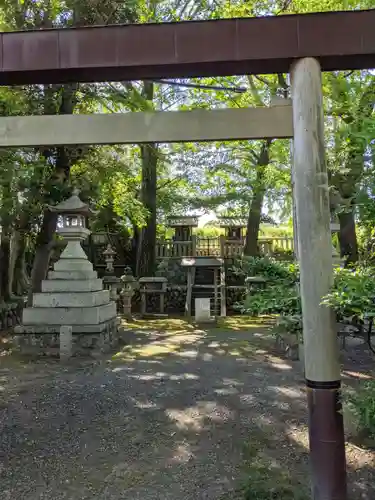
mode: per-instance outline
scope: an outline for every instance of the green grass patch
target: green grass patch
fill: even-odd
[[[309,500],[310,496],[306,484],[302,484],[298,477],[298,474],[294,475],[292,471],[285,464],[282,459],[275,460],[268,455],[269,450],[277,446],[277,442],[262,435],[258,438],[254,435],[249,443],[245,446],[244,455],[244,471],[246,478],[239,490],[238,499],[245,500]]]

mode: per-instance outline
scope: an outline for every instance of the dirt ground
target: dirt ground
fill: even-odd
[[[2,500],[138,500],[202,500],[241,499],[240,487],[246,480],[253,481],[271,481],[272,485],[287,482],[293,491],[307,493],[309,478],[305,398],[302,369],[299,363],[285,360],[274,349],[274,341],[264,326],[243,318],[229,318],[217,328],[197,329],[181,320],[134,321],[126,335],[128,344],[111,357],[91,362],[75,360],[65,366],[54,360],[25,361],[6,354],[0,358],[0,478]],[[347,453],[351,500],[375,498],[375,454],[348,443]],[[356,384],[358,379],[372,376],[372,358],[357,346],[345,354],[344,377],[349,384]],[[258,476],[253,478],[254,464],[263,465],[257,469]]]

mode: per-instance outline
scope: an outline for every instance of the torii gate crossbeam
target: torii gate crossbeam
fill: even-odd
[[[256,18],[229,19],[208,21],[92,27],[18,32],[0,34],[0,85],[102,81],[117,81],[159,78],[211,76],[243,74],[287,73],[293,60],[311,56],[319,60],[322,71],[369,68],[375,67],[375,9],[367,11],[335,12]]]

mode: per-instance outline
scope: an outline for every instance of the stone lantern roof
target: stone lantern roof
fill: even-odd
[[[82,202],[82,201],[79,197],[79,189],[74,189],[71,197],[68,199],[54,206],[50,206],[48,207],[50,211],[61,214],[76,215],[89,216],[95,213],[90,207],[87,203]]]

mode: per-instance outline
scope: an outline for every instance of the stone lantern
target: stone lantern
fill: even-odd
[[[114,267],[113,265],[116,252],[112,247],[111,244],[108,244],[106,249],[103,253],[106,265],[106,274],[103,278],[104,287],[109,290],[110,294],[110,298],[117,303],[118,297],[118,291],[121,287],[121,282],[120,278],[116,277],[114,274]]]
[[[59,259],[84,259],[85,263],[81,261],[77,262],[81,270],[86,262],[87,270],[92,268],[80,243],[85,240],[90,234],[90,230],[86,228],[85,219],[95,213],[90,207],[79,198],[79,191],[75,189],[71,197],[55,206],[48,206],[50,211],[58,214],[59,218],[57,226],[57,232],[67,244]],[[69,263],[72,271],[76,270],[73,262]],[[57,271],[59,262],[54,265]]]
[[[16,331],[15,342],[22,353],[59,354],[63,358],[73,355],[96,355],[109,349],[118,343],[118,334],[115,302],[111,301],[109,291],[103,289],[103,285],[82,247],[81,242],[91,233],[85,226],[86,217],[94,213],[88,205],[80,200],[76,189],[70,198],[49,209],[58,215],[57,232],[67,244],[60,257],[41,284],[41,291],[33,294],[31,307],[23,308],[22,323]]]
[[[106,265],[106,272],[110,274],[114,272],[113,262],[114,264],[114,258],[117,252],[113,249],[110,243],[109,243],[106,248],[106,249],[103,253],[104,258]]]
[[[131,319],[132,315],[131,312],[132,302],[132,298],[134,294],[135,288],[136,290],[137,280],[133,275],[130,267],[126,267],[125,272],[123,276],[121,276],[121,281],[123,285],[121,292],[122,301],[123,309],[123,313],[126,318]]]

